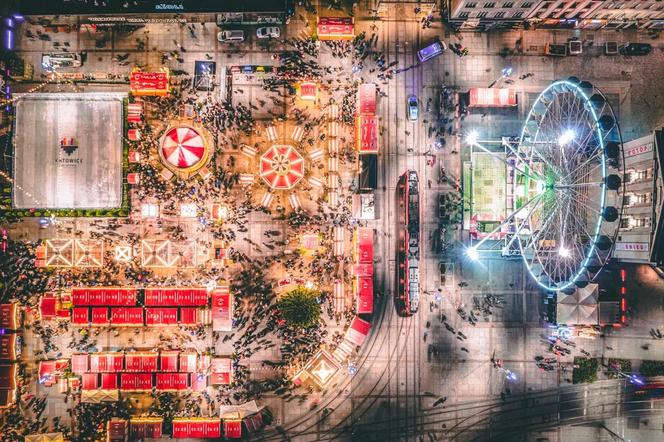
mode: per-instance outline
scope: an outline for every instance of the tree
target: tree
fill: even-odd
[[[574,361],[573,378],[573,384],[582,383],[589,383],[593,382],[597,380],[597,373],[599,366],[599,361],[594,358],[589,358],[575,357]]]
[[[321,308],[317,300],[319,292],[303,287],[297,287],[297,288],[284,294],[278,301],[277,306],[282,316],[291,327],[300,328],[308,328],[317,325],[319,321],[321,313]]]

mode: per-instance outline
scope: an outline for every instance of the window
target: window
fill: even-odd
[[[513,7],[514,2],[506,2],[504,3],[503,3],[502,7],[505,8],[509,8]]]
[[[469,17],[469,12],[465,11],[460,13],[459,13],[458,17],[464,19]]]
[[[518,11],[516,12],[511,16],[514,18],[521,18],[523,16],[523,12],[522,11]]]
[[[484,8],[491,8],[495,7],[495,2],[487,2],[484,4]]]
[[[521,8],[528,8],[532,7],[533,3],[531,2],[524,2],[523,4],[522,2]]]
[[[652,169],[648,168],[649,169],[635,170],[628,171],[625,175],[625,182],[627,183],[632,182],[636,182],[650,179],[652,175]]]
[[[476,2],[467,2],[466,1],[465,8],[475,8],[476,6]]]
[[[620,220],[620,226],[622,229],[643,228],[647,228],[651,226],[651,221],[650,217],[642,217],[636,218],[629,216]]]
[[[495,13],[494,18],[503,18],[505,16],[505,12],[503,11],[498,11],[500,12],[496,12],[496,15]]]
[[[477,18],[485,18],[487,16],[487,12],[486,11],[482,11],[477,14]]]

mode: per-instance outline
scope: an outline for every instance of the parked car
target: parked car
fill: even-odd
[[[257,29],[256,34],[259,39],[272,38],[279,38],[280,36],[280,28],[278,27],[261,27]]]
[[[77,53],[64,52],[62,53],[58,53],[42,54],[42,65],[46,68],[74,67],[80,67],[82,64],[82,60],[81,56]]]
[[[420,62],[424,62],[436,57],[444,52],[447,48],[446,43],[439,41],[434,41],[434,42],[418,51],[417,55],[420,61]]]
[[[217,40],[220,42],[241,42],[245,39],[243,30],[226,30],[220,31],[217,35]]]
[[[416,121],[418,118],[418,104],[417,97],[414,95],[410,95],[408,98],[408,119],[411,121]]]
[[[620,54],[629,56],[634,55],[647,55],[651,52],[652,48],[651,44],[645,43],[627,43],[622,45],[619,50]]]

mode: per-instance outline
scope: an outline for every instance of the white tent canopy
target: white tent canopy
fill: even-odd
[[[577,288],[573,294],[569,295],[562,292],[557,292],[557,323],[569,325],[595,325],[599,323],[598,310],[598,284],[589,284],[585,287],[581,288]]]

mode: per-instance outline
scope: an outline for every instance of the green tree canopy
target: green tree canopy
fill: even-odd
[[[302,287],[298,287],[293,290],[286,293],[279,299],[277,306],[282,316],[286,321],[289,326],[300,328],[308,328],[318,324],[321,313],[321,308],[316,299],[320,294],[316,291]]]

